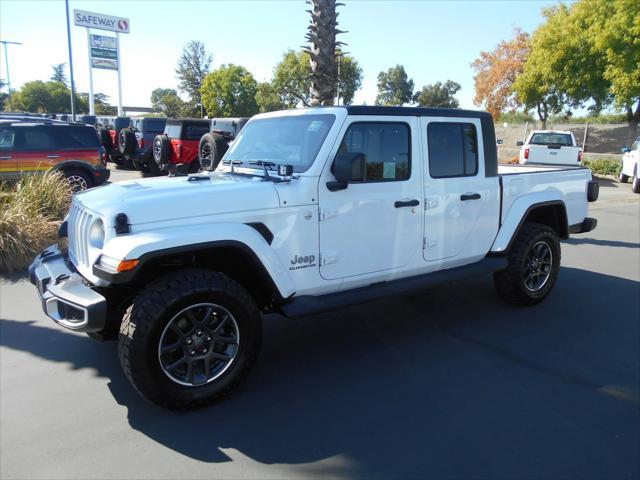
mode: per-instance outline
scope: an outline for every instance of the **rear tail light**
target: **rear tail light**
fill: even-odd
[[[182,153],[182,146],[183,145],[179,144],[177,146],[177,155],[178,159],[181,159]]]
[[[581,150],[578,154],[578,163],[581,163],[583,160],[583,153]]]
[[[106,167],[107,164],[108,156],[105,148],[101,146],[99,152],[100,158],[102,162]]]
[[[525,148],[524,151],[524,159],[528,159],[529,157],[529,148]]]

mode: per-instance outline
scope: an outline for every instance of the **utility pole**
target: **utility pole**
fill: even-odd
[[[68,52],[69,56],[70,81],[71,97],[71,109],[72,119],[75,123],[76,118],[75,111],[75,91],[74,76],[73,67],[72,52],[70,27],[69,6],[68,0],[65,0],[66,19],[67,27]]]
[[[19,45],[23,45],[18,42],[4,41],[0,41],[1,44],[3,44],[5,57],[5,61],[7,77],[8,95],[9,107],[10,112],[13,110],[12,99],[12,93],[10,79],[9,71],[8,52],[8,44]]]

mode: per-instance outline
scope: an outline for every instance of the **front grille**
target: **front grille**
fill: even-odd
[[[92,215],[81,207],[74,203],[69,214],[68,225],[69,249],[69,255],[73,263],[77,266],[90,267],[89,250],[89,233],[93,219]]]

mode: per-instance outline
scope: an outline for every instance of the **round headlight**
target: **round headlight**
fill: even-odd
[[[89,239],[91,246],[97,249],[102,249],[104,243],[105,233],[104,225],[101,219],[97,219],[92,225],[90,230]]]

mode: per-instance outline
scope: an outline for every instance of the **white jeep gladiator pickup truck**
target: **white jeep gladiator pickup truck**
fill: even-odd
[[[529,136],[524,144],[521,141],[516,143],[520,147],[519,164],[539,164],[562,165],[576,166],[581,164],[583,153],[581,148],[577,146],[575,138],[572,132],[568,131],[534,130]]]
[[[487,112],[424,108],[348,106],[294,110],[257,115],[249,121],[214,172],[122,182],[77,194],[60,232],[69,247],[50,246],[30,265],[30,279],[37,287],[45,313],[63,327],[102,338],[118,338],[120,360],[127,378],[146,399],[168,408],[187,408],[207,404],[230,392],[244,378],[257,357],[261,342],[261,312],[277,312],[293,318],[492,272],[498,294],[510,303],[526,306],[541,302],[552,290],[560,269],[560,239],[594,229],[597,220],[588,217],[588,202],[597,200],[598,188],[587,168],[511,166],[498,168],[493,120]]]

